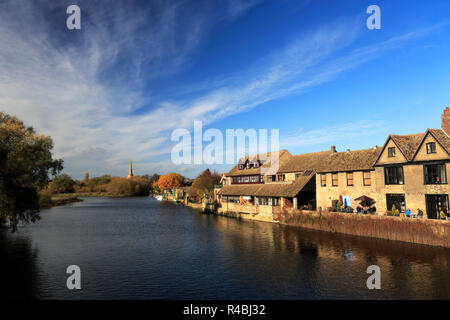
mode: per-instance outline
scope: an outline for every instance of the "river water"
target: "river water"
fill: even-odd
[[[219,216],[201,214],[186,207],[149,198],[110,199],[106,198],[85,198],[84,202],[42,210],[40,222],[22,227],[14,234],[4,230],[0,231],[0,274],[1,298],[78,299],[450,299],[450,249],[327,233],[260,222],[251,222]],[[68,290],[66,268],[70,265],[78,265],[81,269],[81,290]],[[369,265],[378,265],[381,270],[381,290],[369,290],[365,283],[370,275],[365,272]]]

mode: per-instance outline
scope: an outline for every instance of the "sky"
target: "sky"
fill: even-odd
[[[54,157],[64,159],[64,172],[79,180],[88,171],[91,177],[106,174],[126,177],[131,159],[135,175],[176,172],[192,178],[208,167],[224,173],[231,168],[231,164],[173,164],[170,153],[176,142],[170,140],[173,130],[184,128],[192,132],[194,121],[202,121],[204,129],[213,128],[225,133],[225,129],[279,129],[280,147],[296,154],[328,150],[332,144],[340,151],[382,146],[389,134],[411,134],[440,127],[440,116],[444,108],[450,105],[450,1],[406,1],[246,0],[146,1],[0,0],[0,111],[18,116],[39,133],[50,135],[54,142]],[[67,6],[77,4],[81,10],[81,30],[67,30]],[[366,25],[368,5],[377,4],[381,11],[381,29],[369,30]]]

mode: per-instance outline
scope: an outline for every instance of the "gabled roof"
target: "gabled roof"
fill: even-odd
[[[287,150],[281,150],[274,152],[269,152],[265,154],[261,154],[248,156],[241,158],[238,163],[225,175],[230,176],[258,175],[261,174],[261,168],[270,168],[271,164],[271,159],[274,155],[276,160],[278,157],[279,165],[280,166],[292,156]],[[257,168],[253,168],[247,169],[245,166],[244,169],[239,169],[239,164],[244,164],[248,161],[253,162],[257,160],[264,162],[261,166]]]
[[[441,145],[446,152],[450,154],[450,138],[443,130],[439,129],[428,129],[428,130],[433,136]]]
[[[417,133],[419,134],[405,135],[390,135],[390,137],[394,142],[401,152],[409,162],[412,160],[419,146],[423,140],[426,134],[427,133]]]
[[[299,172],[309,170],[314,170],[318,172],[356,171],[365,170],[369,170],[373,168],[373,164],[380,152],[380,148],[377,147],[373,148],[340,152],[326,151],[293,156],[287,163],[280,168],[279,172],[287,173],[290,172]]]
[[[379,158],[386,147],[389,141],[392,140],[404,156],[408,162],[413,161],[416,155],[428,134],[432,135],[435,139],[443,148],[450,156],[450,139],[444,131],[440,129],[427,129],[427,131],[422,133],[415,134],[409,135],[390,135],[387,139],[384,145],[375,162],[376,163],[378,162]]]

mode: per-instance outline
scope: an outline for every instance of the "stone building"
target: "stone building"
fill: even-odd
[[[401,213],[408,209],[414,212],[420,209],[427,218],[438,219],[439,212],[448,210],[448,199],[447,170],[450,163],[450,112],[448,107],[442,116],[442,129],[429,129],[425,132],[411,135],[390,135],[383,146],[360,150],[347,150],[339,153],[333,145],[328,151],[305,154],[292,155],[286,150],[282,150],[275,154],[278,158],[276,173],[263,170],[272,164],[261,159],[268,159],[269,154],[251,156],[243,158],[226,175],[222,189],[217,192],[217,201],[222,204],[221,211],[238,213],[245,218],[272,221],[283,208],[310,210],[332,210],[338,203],[342,206],[355,208],[358,203],[357,199],[363,195],[375,200],[375,209],[380,216],[387,213],[395,206]]]

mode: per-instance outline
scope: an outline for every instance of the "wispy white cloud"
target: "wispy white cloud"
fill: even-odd
[[[210,9],[182,15],[184,2],[169,3],[156,1],[150,18],[147,11],[134,7],[130,1],[115,1],[100,7],[88,1],[82,6],[86,14],[81,33],[55,31],[56,26],[46,21],[45,14],[65,9],[47,1],[45,9],[30,1],[16,0],[1,2],[0,12],[0,110],[17,115],[38,130],[51,135],[55,141],[55,156],[65,158],[67,172],[79,177],[85,171],[90,171],[92,175],[107,173],[122,174],[130,158],[140,167],[140,172],[173,171],[172,164],[159,158],[170,153],[170,132],[176,128],[191,128],[195,120],[203,120],[204,124],[210,124],[227,116],[249,110],[265,102],[306,90],[335,78],[341,73],[378,56],[387,50],[398,47],[417,35],[409,34],[370,46],[343,51],[358,38],[358,29],[351,23],[341,21],[295,37],[288,45],[245,70],[209,85],[199,85],[205,93],[189,100],[173,101],[169,98],[154,100],[151,92],[145,90],[145,80],[156,79],[175,73],[188,64],[191,54],[215,22],[209,15]],[[229,1],[227,13],[231,22],[261,2]],[[304,138],[314,142],[314,136],[324,139],[323,131],[311,132]],[[155,106],[150,111],[136,115],[135,111],[148,104]],[[176,170],[193,170],[190,165]],[[293,143],[288,137],[284,145]]]

